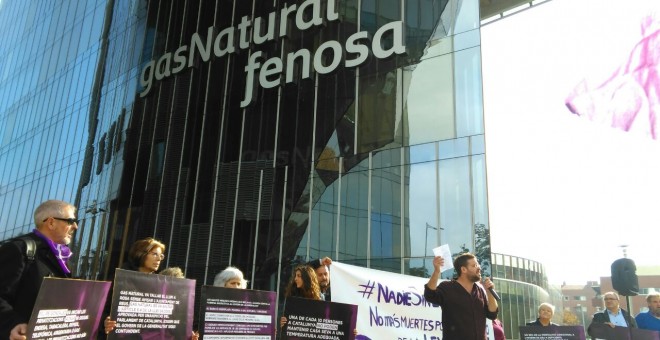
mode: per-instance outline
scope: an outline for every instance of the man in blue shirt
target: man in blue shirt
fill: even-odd
[[[624,327],[637,328],[637,324],[634,318],[630,316],[630,314],[619,306],[619,295],[614,292],[607,292],[602,296],[605,303],[605,310],[594,314],[592,322],[588,329],[588,334],[594,337],[594,330],[591,328],[596,324],[605,324],[613,328],[617,326]]]
[[[646,299],[648,306],[648,312],[638,314],[635,318],[639,328],[649,330],[660,331],[660,293],[649,293]]]

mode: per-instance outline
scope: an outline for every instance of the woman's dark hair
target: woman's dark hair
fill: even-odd
[[[286,290],[285,295],[287,297],[291,296],[309,298],[309,299],[320,300],[320,287],[314,270],[309,265],[298,265],[294,270],[291,278]],[[302,288],[297,287],[295,282],[296,272],[300,272],[303,283]]]
[[[156,248],[160,248],[164,252],[166,248],[164,244],[157,240],[148,236],[147,238],[136,241],[131,247],[128,253],[128,260],[133,267],[137,270],[143,265],[145,256]]]

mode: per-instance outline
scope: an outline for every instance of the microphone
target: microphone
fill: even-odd
[[[497,293],[491,286],[489,289],[488,287],[489,292],[490,292],[497,302],[500,302],[501,300],[500,296]]]

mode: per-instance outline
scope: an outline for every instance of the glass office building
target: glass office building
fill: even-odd
[[[504,254],[492,253],[492,273],[501,301],[498,317],[502,322],[507,339],[518,339],[520,335],[518,327],[535,320],[538,316],[538,309],[541,303],[549,303],[556,306],[552,321],[561,325],[563,313],[561,309],[562,303],[561,290],[549,285],[545,269],[541,263],[528,259]]]
[[[165,266],[179,266],[200,285],[212,283],[214,275],[229,265],[239,266],[256,289],[278,290],[292,264],[326,256],[345,263],[425,277],[432,269],[432,248],[447,243],[455,253],[467,250],[478,253],[486,271],[490,257],[481,75],[479,6],[476,1],[419,0],[177,1],[34,1],[0,0],[0,132],[0,240],[31,231],[33,208],[46,199],[62,199],[78,205],[81,222],[73,243],[75,275],[82,278],[111,279],[115,268],[123,262],[126,250],[134,240],[152,235],[167,244]]]

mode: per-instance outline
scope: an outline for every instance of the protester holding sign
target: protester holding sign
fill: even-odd
[[[612,291],[604,293],[603,300],[605,304],[605,311],[594,313],[592,321],[588,328],[588,334],[593,337],[596,337],[595,332],[599,330],[594,328],[595,325],[606,325],[613,329],[618,326],[620,327],[637,328],[637,324],[634,318],[629,313],[629,312],[621,308],[619,304],[619,295]]]
[[[486,318],[493,320],[498,316],[498,303],[490,291],[494,285],[487,277],[482,285],[478,283],[481,281],[481,269],[474,255],[467,252],[457,257],[453,264],[458,275],[457,279],[442,282],[438,285],[440,270],[444,263],[444,258],[437,256],[433,259],[434,271],[425,287],[424,296],[428,302],[440,305],[442,309],[443,340],[486,340]]]
[[[321,300],[320,289],[316,275],[313,269],[307,265],[298,265],[294,270],[294,272],[287,286],[285,293],[285,297],[295,297],[306,298],[316,300]],[[286,317],[282,316],[280,320],[280,327],[284,327],[287,321]]]
[[[150,274],[155,273],[158,269],[162,260],[164,259],[165,245],[159,241],[149,237],[136,241],[129,250],[127,262],[122,267],[122,269],[131,270]],[[116,328],[116,321],[112,320],[109,315],[104,321],[105,334],[108,334]],[[109,308],[107,308],[106,312],[109,312]]]
[[[294,268],[294,273],[288,285],[285,294],[285,298],[293,297],[310,299],[315,300],[323,300],[315,270],[308,265],[300,265]],[[280,326],[281,328],[285,326],[287,322],[287,318],[283,315],[280,320]],[[354,336],[358,334],[357,329],[353,329],[353,334]]]
[[[55,277],[62,278],[71,277],[71,272],[67,266],[67,261],[72,254],[68,246],[77,228],[76,208],[67,202],[56,200],[49,200],[39,205],[34,212],[34,220],[36,227],[31,233],[18,237],[0,246],[0,303],[0,339],[22,340],[26,338],[27,325],[44,277]]]

